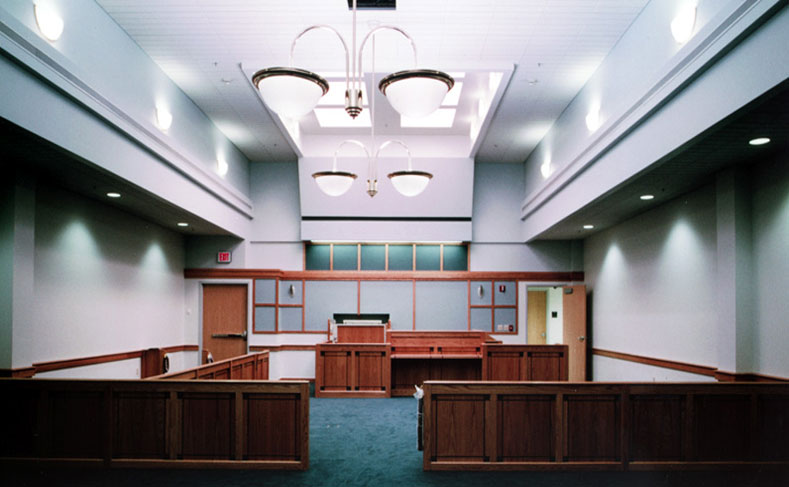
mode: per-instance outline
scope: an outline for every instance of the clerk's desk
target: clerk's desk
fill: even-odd
[[[414,385],[420,385],[427,380],[568,381],[568,347],[564,345],[509,345],[490,338],[487,332],[471,331],[390,331],[387,323],[378,325],[364,324],[337,324],[335,333],[330,332],[330,341],[316,345],[316,397],[378,397],[407,396],[414,393]]]

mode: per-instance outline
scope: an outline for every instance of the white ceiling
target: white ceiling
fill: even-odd
[[[398,0],[396,11],[359,11],[358,16],[358,40],[371,28],[380,24],[396,25],[409,33],[417,44],[419,66],[457,72],[517,66],[475,159],[484,162],[523,162],[649,0],[500,0],[496,2],[461,0]],[[96,0],[100,4],[251,161],[292,161],[297,157],[252,88],[240,66],[259,68],[288,64],[289,45],[297,34],[314,23],[334,26],[351,43],[352,17],[345,0]],[[339,42],[323,32],[303,37],[295,52],[295,65],[313,70],[344,71],[344,58]],[[409,44],[387,32],[376,39],[376,71],[405,69],[412,66]]]

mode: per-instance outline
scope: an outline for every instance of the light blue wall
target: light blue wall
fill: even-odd
[[[247,160],[194,104],[94,1],[56,2],[66,24],[61,39],[50,44],[39,35],[35,23],[32,1],[10,0],[0,4],[0,78],[5,92],[15,95],[0,97],[0,116],[113,173],[237,235],[245,235],[248,229],[250,205],[248,198],[249,184]],[[173,124],[165,134],[154,125],[156,103],[166,103],[173,116]],[[223,179],[215,172],[220,155],[229,164],[229,172]]]
[[[389,313],[393,330],[413,330],[413,281],[362,281],[360,287],[360,309],[362,313]]]
[[[97,202],[38,181],[35,190],[33,229],[36,243],[28,250],[32,269],[22,279],[31,279],[30,305],[31,319],[22,326],[15,326],[13,332],[13,367],[25,367],[37,362],[184,344],[184,309],[183,242],[179,234]]]
[[[461,331],[468,330],[468,289],[466,281],[417,281],[415,291],[416,324],[415,329],[420,330],[457,330]]]
[[[787,297],[789,286],[789,152],[784,152],[774,159],[756,165],[752,205],[754,284],[755,309],[753,343],[754,364],[756,371],[764,374],[789,377],[789,354],[786,349],[789,344],[789,301]]]

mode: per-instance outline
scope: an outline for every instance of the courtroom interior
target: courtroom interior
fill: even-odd
[[[291,0],[5,0],[0,5],[0,145],[6,177],[0,178],[0,379],[6,437],[0,448],[0,468],[17,485],[260,485],[477,485],[491,481],[536,485],[778,485],[789,480],[789,54],[789,3],[785,0]]]

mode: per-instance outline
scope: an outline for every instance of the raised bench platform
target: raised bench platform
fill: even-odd
[[[557,383],[433,382],[425,382],[423,469],[428,470],[656,470],[746,468],[789,468],[789,384],[741,383],[658,384],[654,383]]]
[[[414,393],[414,385],[420,385],[428,380],[472,381],[494,376],[499,380],[567,380],[567,345],[505,345],[490,338],[487,332],[418,331],[390,331],[386,333],[387,343],[325,343],[316,345],[316,397],[375,397],[408,396]]]

